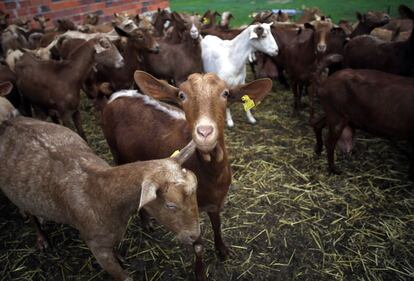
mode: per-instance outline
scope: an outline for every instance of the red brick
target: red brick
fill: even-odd
[[[112,19],[114,12],[120,13],[125,12],[129,14],[135,14],[143,10],[143,2],[147,2],[145,10],[154,10],[159,7],[161,8],[165,8],[169,6],[169,0],[122,0],[114,1],[110,7],[106,7],[106,1],[96,2],[92,0],[89,2],[86,0],[62,0],[54,3],[52,0],[21,0],[15,2],[5,3],[4,1],[0,0],[0,9],[10,14],[12,21],[17,16],[24,16],[30,18],[38,14],[42,14],[53,19],[48,24],[49,27],[53,26],[53,20],[60,18],[69,18],[74,20],[79,23],[83,20],[85,14],[99,10],[103,13],[102,22]],[[50,9],[50,11],[46,11],[42,13],[39,7]],[[19,3],[18,10],[16,6],[16,2]],[[83,5],[80,3],[90,3]]]

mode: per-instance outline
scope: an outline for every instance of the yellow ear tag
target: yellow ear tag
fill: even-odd
[[[203,23],[204,24],[209,24],[209,19],[208,18],[204,18]]]
[[[169,157],[172,158],[178,155],[180,152],[181,151],[177,150],[175,151],[174,151],[172,155]]]
[[[255,107],[256,106],[254,102],[248,95],[243,95],[241,99],[242,99],[243,103],[244,110],[247,111]]]

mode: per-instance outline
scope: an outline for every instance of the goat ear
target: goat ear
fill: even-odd
[[[249,38],[250,40],[259,38],[258,34],[256,33],[255,29],[252,29],[250,33],[250,37]]]
[[[363,22],[363,17],[361,13],[357,11],[356,13],[356,17],[358,21]]]
[[[229,99],[228,97],[229,102],[233,102],[242,101],[242,97],[245,95],[249,96],[253,101],[257,104],[263,100],[272,88],[272,80],[267,78],[255,80],[247,84],[243,84],[231,89],[230,92]]]
[[[141,187],[141,192],[140,201],[138,209],[139,210],[143,207],[157,198],[157,189],[158,189],[157,185],[153,182],[148,180],[144,180]]]
[[[408,7],[405,5],[400,5],[398,9],[399,14],[404,17],[409,17],[407,18],[413,19],[414,15],[413,16],[413,11]]]
[[[110,96],[113,92],[113,90],[110,83],[106,82],[104,82],[99,85],[99,91],[106,96]]]
[[[7,81],[5,82],[0,83],[0,96],[5,96],[9,94],[12,90],[13,88],[13,84],[11,82]]]
[[[166,100],[171,101],[179,105],[179,100],[177,96],[179,91],[176,87],[169,85],[167,82],[157,79],[151,75],[143,71],[135,71],[134,75],[134,79],[136,83],[139,87],[141,91],[145,94],[154,98],[158,100]]]
[[[118,25],[113,24],[113,27],[117,34],[122,37],[131,37],[130,34],[125,31],[117,26]]]
[[[307,23],[304,24],[304,26],[305,28],[315,30],[315,28],[312,24],[307,22]]]

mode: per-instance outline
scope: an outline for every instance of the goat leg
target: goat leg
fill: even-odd
[[[337,175],[341,174],[340,170],[336,168],[334,161],[335,155],[335,147],[338,140],[341,135],[342,131],[345,126],[346,125],[342,122],[338,123],[340,124],[329,124],[329,128],[328,137],[326,143],[327,154],[328,162],[328,172],[331,174],[337,174]]]
[[[43,231],[42,232],[41,226],[37,218],[33,215],[29,214],[29,217],[31,222],[35,228],[37,237],[36,244],[39,250],[40,249],[41,251],[45,251],[49,246],[48,240],[46,236]]]
[[[231,112],[229,108],[227,108],[226,111],[226,119],[227,125],[229,128],[233,128],[234,126],[234,122],[232,118]]]
[[[247,110],[246,112],[246,116],[248,120],[248,122],[252,124],[256,124],[257,121],[256,120],[251,112],[251,110]]]
[[[301,95],[298,82],[293,82],[292,85],[292,89],[294,97],[294,101],[293,116],[296,116],[298,114],[300,107],[300,95]]]
[[[325,115],[316,120],[311,120],[310,122],[313,128],[315,134],[316,142],[314,150],[317,155],[321,155],[322,150],[323,148],[322,131],[323,129],[326,125],[326,117]]]
[[[91,251],[102,268],[110,274],[115,280],[120,281],[134,281],[121,267],[113,249],[113,247],[107,247],[99,245],[96,241],[88,241],[87,243]]]
[[[195,254],[195,277],[196,281],[206,281],[207,279],[205,266],[203,260],[203,255],[204,251],[201,236],[193,243],[193,247]]]
[[[410,165],[409,172],[409,177],[413,182],[414,180],[414,141],[411,141],[412,153]]]
[[[78,110],[77,110],[73,113],[72,118],[77,131],[82,138],[87,142],[87,139],[82,126],[81,121],[80,111]]]
[[[214,239],[216,252],[218,256],[222,261],[226,260],[230,253],[229,249],[228,248],[225,244],[222,238],[221,229],[221,227],[220,212],[218,211],[214,212],[208,212],[209,217],[211,222],[214,234]]]

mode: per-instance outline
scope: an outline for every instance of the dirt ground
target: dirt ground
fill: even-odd
[[[232,106],[236,127],[226,131],[226,140],[230,155],[233,172],[233,182],[223,214],[223,234],[233,253],[232,259],[221,263],[215,256],[210,225],[206,215],[202,215],[202,228],[205,239],[205,259],[210,280],[316,280],[414,280],[414,184],[407,179],[408,157],[412,152],[407,143],[381,139],[359,132],[351,159],[337,153],[337,163],[343,174],[338,176],[327,175],[326,153],[319,157],[313,153],[314,139],[313,132],[309,126],[306,110],[296,117],[292,116],[292,93],[277,88],[255,111],[258,122],[255,126],[247,124],[240,104]],[[35,248],[35,233],[30,224],[21,217],[18,210],[0,193],[0,280],[111,280],[110,276],[102,271],[76,230],[66,226],[48,222],[44,228],[54,247],[47,252],[41,252]],[[136,280],[193,280],[192,251],[180,245],[171,234],[157,224],[152,232],[144,232],[136,215],[130,221],[127,235],[118,248],[124,258],[123,264]],[[82,106],[84,122],[91,145],[98,154],[110,161],[111,157],[90,102],[84,99]]]

